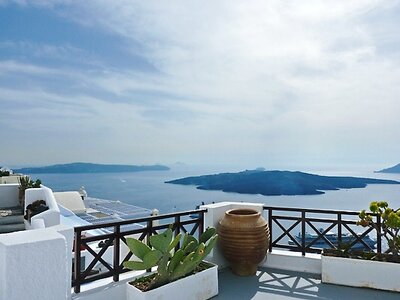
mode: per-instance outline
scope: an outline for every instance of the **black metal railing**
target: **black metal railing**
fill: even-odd
[[[208,210],[204,209],[194,210],[135,219],[99,224],[76,227],[75,229],[74,249],[73,268],[73,276],[72,283],[75,293],[79,293],[82,284],[108,277],[112,277],[114,281],[119,281],[120,274],[130,270],[123,267],[123,262],[128,261],[133,255],[129,250],[127,255],[121,261],[121,249],[122,243],[126,244],[126,237],[130,235],[136,235],[139,240],[145,240],[148,244],[150,236],[158,233],[157,231],[172,226],[175,236],[181,232],[187,232],[192,235],[197,233],[199,237],[204,232],[204,213]],[[107,229],[109,233],[90,235],[85,235],[85,232],[97,229]],[[100,263],[105,270],[100,272],[93,268]],[[112,262],[108,261],[105,257],[107,252],[112,257]],[[83,262],[82,257],[88,258],[92,258],[90,262]],[[133,228],[125,228],[129,225],[131,226],[134,224],[140,224]],[[83,255],[81,251],[86,251],[85,253],[90,255]]]
[[[348,250],[357,244],[363,246],[364,250],[371,251],[382,252],[381,226],[381,221],[379,216],[372,214],[374,220],[377,225],[377,229],[367,227],[357,226],[357,229],[354,228],[358,218],[359,212],[355,211],[336,210],[314,209],[279,207],[264,206],[264,210],[267,211],[267,217],[270,230],[270,237],[269,252],[274,248],[288,249],[294,251],[301,252],[303,256],[307,253],[321,253],[322,247],[317,247],[317,243],[323,243],[325,248],[330,248],[337,249],[343,245],[342,240],[346,232],[346,237],[350,237],[350,241],[346,246]],[[376,249],[372,248],[364,239],[371,233],[376,235]],[[336,230],[337,237],[337,241],[333,242],[326,237],[326,233]],[[297,230],[297,235],[293,232]],[[309,238],[314,236],[316,238]]]
[[[126,236],[134,235],[140,240],[148,242],[150,236],[158,233],[158,231],[172,226],[175,236],[181,232],[187,232],[193,235],[197,233],[199,237],[204,230],[204,214],[208,211],[204,209],[194,210],[122,221],[76,227],[75,232],[74,248],[79,250],[74,252],[73,265],[73,276],[72,283],[75,293],[79,293],[82,284],[108,277],[112,277],[114,281],[119,281],[119,275],[130,270],[123,267],[123,262],[127,261],[134,255],[128,251],[122,251],[121,247],[126,244]],[[372,214],[374,220],[377,225],[377,229],[366,227],[356,226],[359,212],[355,211],[315,209],[263,206],[266,212],[271,235],[268,251],[277,248],[300,252],[304,255],[308,253],[322,253],[321,241],[325,248],[331,248],[336,249],[342,246],[342,238],[351,236],[351,242],[345,246],[350,248],[357,244],[363,245],[366,250],[382,253],[381,221],[379,216]],[[376,235],[376,250],[364,240],[369,234]],[[106,228],[109,233],[104,233],[92,235],[85,235],[86,231]],[[333,230],[337,236],[337,241],[333,242],[325,235]],[[99,265],[103,266],[100,272],[94,268]],[[133,228],[125,228],[134,224],[141,224]],[[124,258],[120,257],[122,252],[127,253]],[[91,261],[82,262],[83,257]],[[309,236],[315,236],[312,240]]]

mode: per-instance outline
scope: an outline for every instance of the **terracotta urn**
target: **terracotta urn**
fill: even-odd
[[[270,234],[267,222],[261,215],[260,211],[245,208],[247,209],[234,209],[226,211],[223,219],[219,222],[218,231],[220,248],[224,256],[231,265],[233,273],[242,276],[256,275],[257,267],[265,258],[269,244],[270,238]]]

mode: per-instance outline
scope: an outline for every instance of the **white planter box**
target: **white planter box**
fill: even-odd
[[[366,260],[326,256],[322,255],[322,282],[355,287],[362,287],[400,292],[400,263],[395,263],[383,262]]]
[[[146,292],[144,292],[127,283],[127,300],[144,300],[155,299],[160,300],[164,299],[185,300],[206,300],[218,294],[218,269],[216,265],[196,274],[183,278],[160,287]]]

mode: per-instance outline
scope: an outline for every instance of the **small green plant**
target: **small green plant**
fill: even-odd
[[[23,207],[23,205],[25,194],[25,190],[31,188],[39,188],[41,184],[41,180],[39,179],[38,179],[35,181],[31,180],[29,176],[22,176],[20,177],[19,178],[19,198],[21,206]]]
[[[217,236],[215,228],[208,228],[200,237],[199,241],[192,236],[186,233],[183,237],[182,243],[180,249],[175,251],[182,238],[182,233],[178,234],[174,239],[171,227],[164,232],[150,237],[150,247],[141,241],[133,238],[127,238],[127,244],[131,252],[142,261],[127,261],[123,263],[124,267],[133,270],[146,270],[151,268],[157,266],[156,274],[149,285],[148,289],[153,289],[183,277],[195,271],[195,270],[216,244]]]
[[[361,211],[359,215],[360,220],[356,224],[365,227],[372,227],[376,229],[380,234],[386,240],[388,245],[389,251],[393,256],[393,260],[398,262],[400,257],[399,258],[400,250],[400,238],[399,234],[400,230],[400,208],[395,210],[389,207],[387,202],[382,201],[380,202],[370,202],[370,211],[380,217],[381,221],[381,230],[380,232],[378,226],[373,220],[373,216],[364,210]]]

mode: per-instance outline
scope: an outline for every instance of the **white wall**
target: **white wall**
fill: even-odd
[[[55,230],[56,231],[64,237],[66,244],[66,258],[65,262],[66,266],[66,275],[65,275],[67,279],[63,282],[65,283],[65,288],[67,292],[67,299],[70,299],[71,295],[71,287],[72,269],[72,253],[74,237],[74,232],[73,228],[63,225],[58,225],[50,228],[51,230]]]
[[[2,248],[0,243],[0,300],[3,300],[5,296],[3,294],[6,289],[6,282],[4,279],[4,277],[6,273],[6,259],[5,261],[6,255],[6,253]],[[1,239],[1,234],[0,237]]]
[[[0,177],[0,184],[11,184],[11,183],[15,184],[19,184],[20,180],[21,175],[12,175],[8,176],[4,176]]]
[[[82,291],[81,293],[71,295],[73,300],[108,300],[112,299],[119,300],[119,299],[124,300],[126,299],[126,282],[130,281],[134,278],[131,278],[127,280],[121,280],[118,282],[112,282],[96,287],[94,282],[92,285],[92,288],[86,291]]]
[[[71,248],[73,232],[73,228],[57,227],[48,228],[0,235],[0,300],[20,300],[24,299],[41,300],[62,300],[71,298],[71,288],[70,290],[72,264],[71,259]]]
[[[19,184],[0,184],[0,208],[5,207],[10,207],[19,205]]]
[[[25,191],[25,205],[24,209],[25,211],[27,206],[35,201],[40,200],[45,200],[46,204],[50,209],[35,215],[31,218],[31,222],[25,221],[25,225],[26,229],[33,229],[42,228],[59,225],[60,223],[60,210],[58,206],[53,193],[51,189],[43,185],[39,188],[30,188]]]
[[[299,252],[295,252],[280,250],[274,250],[270,253],[267,253],[267,257],[262,266],[264,267],[276,269],[306,273],[316,274],[320,275],[322,271],[321,258],[321,254],[313,254],[309,253],[304,256]]]

